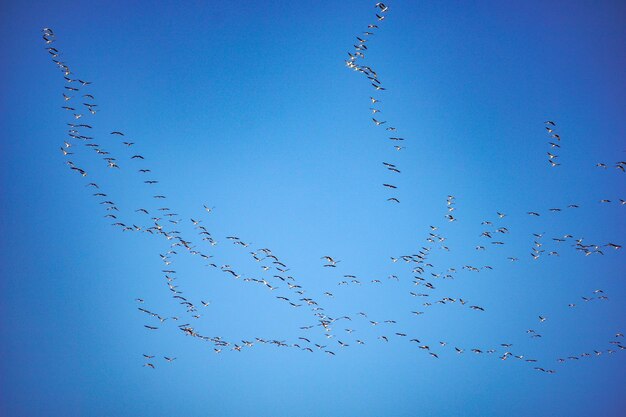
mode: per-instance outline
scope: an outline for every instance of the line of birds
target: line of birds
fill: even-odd
[[[368,80],[372,88],[377,92],[382,92],[386,90],[379,78],[378,74],[370,65],[361,65],[357,62],[366,58],[365,54],[368,49],[367,43],[369,37],[373,36],[375,32],[380,27],[377,25],[385,19],[385,13],[390,9],[383,3],[376,3],[374,7],[377,9],[376,18],[376,23],[372,23],[368,24],[367,29],[360,36],[356,36],[357,43],[354,45],[354,52],[348,52],[348,58],[345,62],[347,67],[365,76]],[[405,149],[404,143],[405,139],[397,136],[395,127],[388,125],[388,121],[380,119],[383,112],[381,108],[382,101],[374,96],[369,97],[371,107],[369,109],[372,113],[371,119],[374,125],[378,127],[384,127],[386,131],[395,136],[388,136],[388,140],[392,141],[394,150],[399,151]],[[382,164],[385,169],[395,174],[399,174],[402,172],[395,163],[387,162],[383,161]],[[386,182],[382,184],[387,190],[394,192],[398,189],[397,185]],[[401,203],[397,196],[392,195],[386,200],[395,203]]]
[[[545,127],[546,131],[549,136],[549,141],[550,149],[547,153],[548,157],[548,162],[552,167],[556,167],[562,165],[556,161],[558,155],[554,151],[554,149],[560,149],[561,147],[559,143],[561,139],[560,135],[555,132],[556,124],[554,121],[549,120],[544,122]]]

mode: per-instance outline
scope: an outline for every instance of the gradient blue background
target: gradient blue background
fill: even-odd
[[[395,153],[370,119],[368,81],[343,67],[346,53],[373,17],[373,2],[118,2],[29,1],[1,3],[0,33],[4,46],[0,121],[2,126],[1,181],[2,234],[0,415],[13,416],[624,416],[626,356],[623,351],[559,365],[554,358],[608,348],[615,332],[626,330],[623,252],[605,250],[605,256],[584,257],[567,246],[559,247],[560,257],[529,258],[534,233],[547,232],[544,240],[567,233],[585,237],[585,242],[624,242],[624,174],[614,169],[600,170],[594,164],[626,159],[625,7],[623,2],[389,2],[389,15],[370,42],[367,63],[375,68],[388,91],[382,94],[384,116],[408,139],[406,151]],[[208,346],[167,327],[151,333],[142,326],[150,321],[136,310],[135,297],[146,298],[146,308],[168,315],[177,313],[160,272],[164,241],[113,229],[81,177],[68,170],[59,151],[66,129],[61,76],[44,51],[39,30],[45,26],[55,29],[58,47],[78,77],[89,79],[101,111],[94,117],[99,142],[109,142],[108,131],[123,130],[153,170],[169,205],[185,219],[200,217],[220,242],[217,251],[245,271],[261,271],[223,237],[234,233],[257,247],[269,246],[311,292],[334,291],[335,299],[324,299],[328,311],[338,315],[366,311],[372,317],[398,320],[398,330],[432,342],[448,340],[437,361],[397,337],[386,344],[376,339],[378,329],[352,324],[368,344],[335,350],[335,357],[267,346],[215,355]],[[175,266],[185,275],[187,293],[213,301],[197,328],[232,339],[259,337],[292,339],[302,334],[297,328],[313,320],[302,311],[289,308],[258,286],[241,284],[188,259]],[[493,265],[493,272],[461,273],[455,280],[442,283],[437,295],[462,296],[487,309],[481,314],[455,305],[434,306],[423,316],[411,317],[416,301],[407,295],[409,274],[388,257],[412,253],[425,244],[429,224],[439,225],[451,252],[436,251],[431,258],[438,270],[465,265]],[[119,205],[136,208],[148,195],[138,175],[95,168]],[[451,352],[451,345],[482,348],[508,342],[559,372],[549,376],[520,361]],[[494,220],[496,210],[509,214],[501,223],[511,230],[504,247],[476,253],[482,220]],[[545,119],[556,120],[563,139],[559,167],[551,170],[546,161]],[[382,286],[337,287],[342,273],[385,281]],[[155,370],[143,368],[142,353],[177,356],[171,365],[160,360]],[[444,220],[446,195],[456,195],[457,223]],[[397,183],[401,205],[391,205],[381,182]],[[583,304],[579,298],[601,287],[610,300]],[[382,168],[381,161],[397,162],[403,173],[394,177]],[[323,254],[342,259],[335,271],[321,266]],[[580,203],[580,210],[549,214],[546,209]],[[544,337],[533,341],[524,333],[527,328],[540,329]],[[201,211],[203,203],[217,207],[209,217]],[[403,276],[403,284],[387,280],[389,273]],[[81,166],[102,166],[90,155]],[[543,213],[537,220],[524,215],[530,210]],[[519,256],[519,263],[508,263],[506,256]],[[539,325],[539,314],[550,318]]]

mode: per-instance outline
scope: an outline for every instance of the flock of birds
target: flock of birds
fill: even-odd
[[[120,130],[112,130],[106,139],[93,137],[93,120],[99,109],[95,96],[89,92],[92,83],[76,77],[55,45],[56,37],[52,29],[43,28],[43,39],[53,62],[63,75],[62,107],[69,119],[67,133],[61,151],[70,169],[85,178],[85,184],[102,209],[102,215],[121,231],[139,233],[164,240],[165,250],[160,254],[164,287],[180,314],[172,315],[154,311],[143,298],[136,298],[137,311],[145,317],[145,330],[155,332],[171,324],[180,334],[209,344],[215,353],[246,350],[261,344],[310,352],[323,352],[334,357],[339,350],[368,343],[389,343],[393,338],[416,346],[417,351],[436,359],[447,353],[485,355],[492,356],[501,360],[514,359],[530,364],[535,370],[549,374],[556,372],[555,364],[625,350],[622,332],[615,333],[606,346],[598,346],[590,351],[559,356],[552,364],[540,364],[537,359],[509,341],[504,341],[494,346],[465,346],[442,340],[425,340],[408,327],[402,327],[402,319],[390,317],[375,317],[366,311],[335,315],[326,307],[335,296],[331,288],[315,294],[307,291],[286,262],[268,247],[253,248],[248,240],[232,235],[217,238],[203,223],[204,216],[210,216],[214,207],[203,205],[203,214],[186,220],[169,205],[144,157],[136,151],[136,143]],[[299,327],[299,335],[291,340],[255,336],[240,340],[228,340],[220,336],[201,333],[194,323],[201,319],[203,310],[211,307],[211,302],[185,290],[185,279],[174,266],[177,260],[185,254],[202,262],[204,266],[227,278],[256,285],[290,308],[308,310],[309,323]],[[411,252],[389,257],[390,267],[407,269],[389,275],[385,280],[380,277],[360,277],[343,270],[341,260],[332,255],[321,255],[321,268],[333,274],[340,272],[338,286],[383,285],[388,282],[406,286],[406,297],[424,300],[420,308],[410,311],[410,317],[419,317],[439,305],[456,305],[480,315],[489,308],[455,294],[439,294],[440,283],[467,274],[493,270],[494,266],[469,264],[444,267],[433,264],[434,252],[449,253],[448,239],[439,226],[429,226],[421,247]],[[88,158],[88,153],[96,157],[104,171],[111,175],[119,175],[133,170],[141,177],[142,187],[149,187],[151,198],[140,207],[130,207],[117,203],[112,196],[115,191],[108,191],[92,178],[92,166],[77,163]],[[585,256],[605,255],[606,250],[619,251],[622,245],[611,242],[587,242],[581,237],[570,234],[546,237],[544,232],[532,234],[529,254],[535,262],[544,256],[558,256],[564,250],[573,250]],[[481,222],[482,231],[472,246],[478,252],[493,251],[512,262],[520,261],[520,257],[504,252],[511,232],[506,222],[507,214],[497,211],[492,217]],[[359,37],[345,65],[366,76],[377,93],[385,90],[376,71],[361,63],[365,58],[368,40],[375,34],[389,9],[384,3],[376,3],[375,21]],[[218,248],[221,242],[231,243],[254,265],[258,265],[259,275],[247,274],[230,262],[220,262]],[[380,99],[370,96],[373,124],[394,134],[390,138],[396,151],[404,150],[404,138],[397,137],[396,129],[383,120]],[[455,196],[449,195],[447,199],[443,217],[449,225],[458,222]],[[534,218],[580,208],[576,203],[563,208],[555,207],[540,211],[528,211],[525,215]],[[585,303],[594,300],[607,301],[608,297],[601,288],[580,297]],[[550,147],[559,148],[560,136],[554,132],[555,122],[547,121],[546,127],[553,140]],[[144,367],[157,368],[156,355],[143,352]],[[376,339],[370,340],[358,336],[364,326],[377,330]],[[396,163],[383,162],[383,166],[394,175],[401,173]],[[544,333],[534,329],[526,329],[529,339],[540,339]],[[177,357],[168,354],[158,356],[170,364]],[[540,314],[535,323],[541,327],[549,318]],[[555,167],[557,155],[549,153],[549,162]],[[600,203],[626,205],[626,201],[613,202],[607,199]],[[390,182],[382,184],[393,192],[398,188]],[[180,231],[183,225],[190,227],[192,235]],[[618,162],[617,167],[624,172],[625,162]],[[388,200],[399,204],[399,199],[393,195]],[[568,307],[573,308],[578,305],[573,301]]]
[[[375,6],[379,11],[375,15],[376,19],[376,23],[368,24],[367,29],[355,38],[357,42],[354,46],[354,51],[348,53],[348,58],[345,62],[347,67],[365,76],[370,84],[374,93],[381,93],[386,90],[379,78],[378,74],[371,66],[358,64],[364,59],[368,48],[367,43],[380,27],[379,26],[385,18],[388,7],[382,3],[376,3]],[[371,118],[374,125],[378,127],[383,127],[389,133],[387,137],[393,144],[393,150],[400,151],[404,149],[405,138],[398,136],[397,128],[388,124],[388,120],[383,120],[382,101],[374,96],[369,97],[371,106],[369,110],[373,113]],[[400,174],[401,172],[397,165],[393,163],[383,161],[382,164],[385,169],[395,174]],[[387,182],[382,186],[391,191],[394,192],[399,188],[395,185]],[[395,203],[400,203],[400,199],[393,195],[386,200]]]
[[[547,153],[548,157],[548,162],[552,167],[556,167],[562,165],[559,161],[557,163],[559,155],[555,152],[561,148],[560,142],[561,138],[560,134],[556,132],[556,122],[549,120],[544,122],[545,127],[546,131],[549,136],[548,144],[551,146]],[[626,172],[626,161],[618,161],[614,163],[613,167],[621,171],[622,172]],[[605,169],[608,168],[608,164],[600,162],[596,164],[596,168],[597,167]]]
[[[555,132],[556,124],[554,121],[548,121],[544,122],[547,133],[549,135],[550,141],[548,142],[550,146],[550,151],[547,152],[548,158],[548,163],[553,167],[561,165],[557,161],[558,155],[552,150],[557,148],[560,149],[561,147],[559,143],[554,142],[555,140],[560,143],[561,138],[559,134]]]

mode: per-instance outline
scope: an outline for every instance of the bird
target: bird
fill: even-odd
[[[319,259],[325,259],[328,263],[333,264],[335,264],[341,261],[337,260],[336,260],[330,256],[324,256]]]
[[[379,2],[375,4],[375,7],[378,7],[382,13],[386,12],[388,9],[388,7],[384,4],[380,2]]]

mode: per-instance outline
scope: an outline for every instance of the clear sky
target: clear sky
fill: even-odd
[[[624,253],[605,244],[624,244],[625,174],[614,165],[626,159],[625,5],[617,1],[441,2],[389,1],[385,20],[376,23],[374,1],[211,2],[25,1],[0,4],[0,34],[4,42],[0,103],[2,131],[0,221],[2,234],[0,414],[6,416],[624,416],[626,403],[626,342],[615,334],[626,332]],[[386,90],[377,92],[366,77],[344,65],[359,38],[367,38],[365,56],[356,63],[371,67]],[[53,28],[61,60],[71,67],[70,78],[91,81],[89,86],[66,82],[46,51],[41,28]],[[154,215],[170,236],[184,236],[196,250],[213,258],[205,260],[158,234],[145,233]],[[167,285],[166,274],[197,310],[189,314]],[[300,297],[314,300],[331,323],[325,332],[319,320]],[[94,139],[70,139],[67,122],[93,125],[78,131]],[[550,148],[546,120],[555,121],[560,148]],[[313,352],[257,342],[255,337],[313,348]],[[185,324],[213,341],[185,335],[177,326]],[[197,226],[205,227],[218,244],[203,242]],[[260,248],[269,248],[285,268],[266,258]],[[229,342],[218,355],[213,346],[217,336]],[[142,231],[122,231],[114,222],[140,226]],[[115,157],[120,169],[108,168],[102,157]],[[74,107],[85,116],[78,121],[63,106]],[[141,307],[168,319],[163,322],[137,309]],[[389,136],[405,138],[398,152]],[[88,174],[84,177],[69,168],[68,160]],[[426,252],[426,260],[399,258]],[[243,339],[256,343],[234,352]],[[382,162],[394,164],[402,173],[390,172]],[[288,275],[302,288],[287,288]],[[97,103],[91,116],[83,103]],[[339,262],[326,268],[324,255]],[[277,291],[250,279],[267,280]],[[548,152],[561,164],[551,168]],[[374,35],[362,34],[375,22]]]

